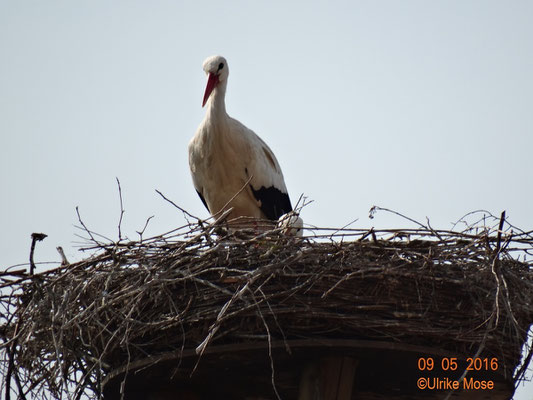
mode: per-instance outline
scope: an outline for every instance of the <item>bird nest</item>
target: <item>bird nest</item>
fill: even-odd
[[[95,239],[92,247],[94,254],[85,260],[35,274],[13,270],[2,273],[2,334],[5,353],[4,373],[7,378],[4,391],[16,390],[21,399],[30,392],[41,396],[79,398],[83,393],[95,397],[101,396],[103,378],[110,372],[141,360],[152,359],[169,352],[193,351],[201,364],[201,355],[211,346],[254,342],[268,344],[275,340],[288,341],[295,339],[355,339],[430,346],[470,356],[480,355],[497,357],[506,375],[517,380],[523,377],[532,353],[530,347],[521,362],[521,350],[533,319],[533,273],[529,256],[533,248],[533,235],[511,226],[502,219],[493,219],[495,226],[489,226],[486,214],[480,223],[460,231],[433,230],[429,225],[403,230],[312,229],[311,236],[297,238],[281,234],[276,230],[250,236],[220,230],[214,235],[215,226],[198,223],[154,238],[128,242],[102,243]]]

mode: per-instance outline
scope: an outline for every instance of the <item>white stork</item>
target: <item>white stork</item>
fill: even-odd
[[[203,68],[208,78],[202,105],[207,107],[205,117],[189,144],[189,162],[194,185],[202,201],[212,215],[218,215],[231,208],[227,217],[228,221],[246,217],[275,220],[292,211],[292,207],[279,163],[271,150],[263,140],[240,122],[227,115],[225,107],[225,96],[229,72],[227,61],[221,56],[211,56],[204,61]],[[247,226],[237,222],[235,226]]]

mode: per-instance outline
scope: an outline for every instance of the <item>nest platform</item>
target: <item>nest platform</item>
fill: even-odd
[[[49,398],[92,398],[119,399],[222,398],[245,399],[302,399],[302,383],[341,364],[349,377],[349,399],[511,398],[516,383],[522,378],[532,355],[531,349],[523,348],[533,316],[533,271],[528,257],[533,249],[532,234],[501,225],[495,228],[478,227],[459,232],[426,228],[407,230],[315,230],[313,237],[295,238],[273,231],[249,237],[240,233],[213,234],[215,227],[200,225],[136,242],[101,243],[95,241],[90,258],[30,276],[26,271],[7,271],[2,274],[2,332],[5,354],[4,373],[13,383],[7,388],[21,396],[38,393]],[[416,385],[420,376],[462,381],[470,379],[494,381],[494,390],[420,390]],[[497,360],[495,366],[467,371],[468,359]],[[420,370],[420,358],[433,358],[434,370]],[[442,371],[442,360],[457,359],[457,369]]]

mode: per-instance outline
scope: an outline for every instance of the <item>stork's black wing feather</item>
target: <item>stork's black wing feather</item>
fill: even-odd
[[[197,190],[196,190],[198,194],[198,195],[205,206],[209,212],[210,212],[209,208],[204,198],[201,193]]]
[[[262,211],[269,220],[276,220],[285,213],[292,211],[292,207],[289,196],[288,194],[281,191],[273,186],[267,188],[263,187],[257,190],[256,190],[250,185],[253,194],[256,199],[262,203],[260,207]]]

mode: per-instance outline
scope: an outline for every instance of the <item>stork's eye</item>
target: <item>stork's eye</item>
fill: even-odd
[[[223,63],[220,63],[218,67],[218,71],[219,70],[223,69],[224,65]]]

